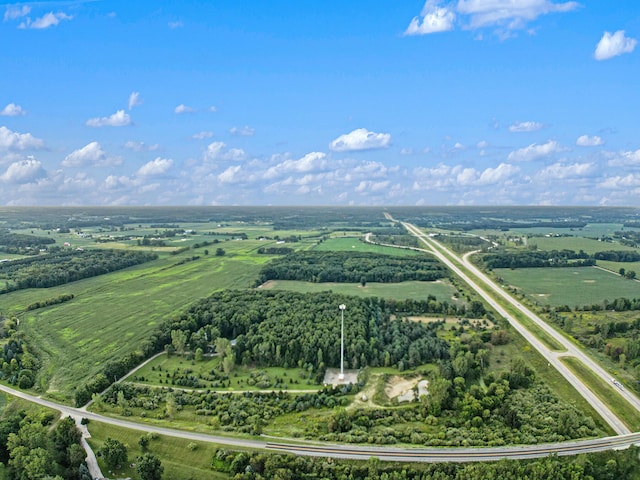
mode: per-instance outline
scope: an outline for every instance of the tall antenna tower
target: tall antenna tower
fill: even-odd
[[[346,304],[339,304],[339,308],[341,312],[341,348],[340,369],[340,373],[338,377],[340,381],[344,380],[344,311],[346,308]]]

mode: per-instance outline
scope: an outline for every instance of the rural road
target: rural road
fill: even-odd
[[[632,445],[640,444],[640,433],[636,433],[612,437],[538,445],[465,448],[414,448],[380,447],[301,442],[297,445],[272,442],[265,437],[263,441],[219,436],[173,429],[137,423],[130,421],[105,416],[62,405],[1,385],[0,390],[23,399],[58,411],[74,418],[84,418],[124,428],[145,432],[154,432],[159,434],[192,441],[197,441],[255,450],[259,449],[276,452],[310,456],[329,457],[343,459],[366,460],[373,456],[386,461],[411,462],[452,462],[495,461],[506,458],[513,459],[525,459],[542,458],[554,454],[565,456],[626,448]]]
[[[462,260],[448,249],[431,238],[412,224],[401,222],[406,229],[428,247],[431,252],[471,287],[493,308],[501,315],[547,360],[550,365],[554,366],[575,389],[585,398],[611,427],[617,434],[627,434],[632,431],[613,413],[607,405],[578,378],[561,360],[560,356],[572,356],[578,359],[607,383],[611,383],[611,376],[571,342],[511,296],[496,284],[470,262],[467,255]],[[530,319],[567,350],[560,354],[548,348],[523,325],[503,308],[497,301],[474,280],[453,262],[451,258],[457,259],[464,267],[489,288],[498,294]],[[636,409],[640,412],[640,401],[637,397],[626,390],[620,392]]]

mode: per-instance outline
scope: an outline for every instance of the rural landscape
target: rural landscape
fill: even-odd
[[[105,478],[161,479],[248,478],[495,478],[637,478],[640,419],[640,292],[636,272],[640,273],[640,212],[633,208],[527,207],[141,207],[33,208],[0,208],[0,313],[2,338],[0,444],[1,478],[94,478],[96,466]],[[95,467],[86,462],[84,443],[96,455]]]

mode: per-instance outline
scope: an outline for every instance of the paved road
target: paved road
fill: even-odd
[[[408,223],[402,222],[403,226],[420,240],[438,258],[475,290],[478,294],[513,326],[550,364],[555,367],[596,410],[617,434],[629,434],[630,430],[610,409],[597,395],[593,392],[560,360],[560,356],[574,356],[580,360],[606,382],[611,383],[611,376],[579,349],[532,312],[523,306],[473,265],[467,258],[461,259],[452,252],[428,236],[418,228]],[[501,306],[496,300],[454,263],[451,258],[457,259],[469,271],[484,283],[488,287],[493,290],[524,314],[562,345],[566,350],[562,355],[549,349]],[[636,396],[625,390],[620,392],[635,407],[640,411],[640,402]]]
[[[263,440],[254,440],[226,437],[178,430],[142,424],[89,412],[55,403],[0,385],[0,390],[21,398],[59,411],[63,414],[78,418],[82,417],[112,425],[144,432],[151,432],[193,441],[207,442],[255,450],[260,449],[301,455],[363,460],[374,456],[386,461],[413,462],[447,462],[496,461],[503,458],[518,459],[542,458],[554,454],[563,456],[625,448],[640,443],[640,433],[605,438],[540,445],[494,447],[488,448],[405,448],[358,446],[297,441],[298,445],[269,442],[265,436]]]

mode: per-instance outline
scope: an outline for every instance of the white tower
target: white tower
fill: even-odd
[[[338,377],[340,381],[344,380],[344,311],[347,307],[343,304],[339,304],[339,308],[341,312],[341,350],[340,369],[340,373]]]

